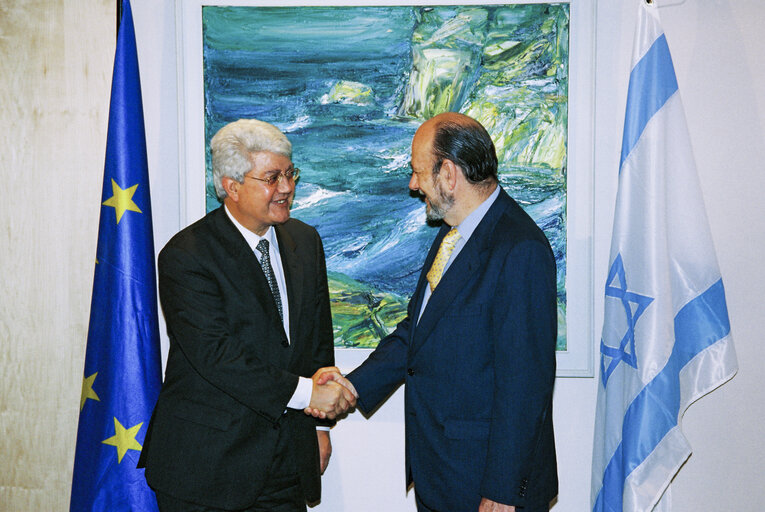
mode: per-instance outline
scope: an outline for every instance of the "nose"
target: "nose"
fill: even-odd
[[[281,174],[279,179],[277,183],[277,191],[281,193],[289,193],[295,188],[295,183],[293,179],[289,179],[284,176],[284,174]]]
[[[416,173],[412,172],[412,173],[409,184],[408,185],[409,189],[413,191],[417,191],[419,190],[419,186]]]

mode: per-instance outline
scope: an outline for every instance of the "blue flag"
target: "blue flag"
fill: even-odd
[[[142,104],[134,28],[129,1],[124,0],[114,66],[94,282],[85,361],[70,507],[70,511],[142,511],[157,510],[156,499],[136,465],[151,414],[161,386],[161,366],[150,196]]]
[[[651,511],[659,502],[665,511],[671,504],[661,499],[673,478],[692,450],[681,429],[681,418],[691,403],[730,379],[738,369],[730,330],[724,290],[709,229],[673,65],[656,7],[641,1],[629,84],[609,268],[605,289],[605,314],[600,349],[600,375],[593,454],[592,494],[594,512]]]

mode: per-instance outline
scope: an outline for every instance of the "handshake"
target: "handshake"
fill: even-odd
[[[344,413],[350,408],[355,406],[358,395],[351,382],[344,378],[337,367],[320,368],[312,377],[313,385],[309,406],[303,411],[307,414],[319,418],[326,418],[333,419],[337,416]]]

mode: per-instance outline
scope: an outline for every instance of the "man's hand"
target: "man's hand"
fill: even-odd
[[[329,462],[331,456],[332,450],[331,439],[330,441],[329,431],[323,430],[317,430],[316,433],[317,433],[320,456],[320,466],[321,474],[324,474]]]
[[[313,415],[314,417],[334,419],[338,415],[343,413],[356,404],[356,396],[352,385],[340,373],[338,368],[334,367],[320,368],[312,377],[313,383],[313,389],[309,405],[305,410],[306,414]]]
[[[486,498],[482,498],[479,507],[479,512],[515,512],[515,506],[507,505],[495,502]]]
[[[319,370],[315,376],[318,374],[318,380],[316,381],[319,385],[324,384],[330,380],[333,380],[344,386],[347,390],[351,392],[355,399],[359,397],[359,396],[352,383],[348,379],[344,378],[336,367],[327,367]]]

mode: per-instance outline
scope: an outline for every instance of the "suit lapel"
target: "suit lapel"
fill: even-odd
[[[475,278],[475,274],[484,267],[483,262],[488,256],[488,250],[491,246],[491,241],[497,221],[506,209],[508,205],[507,201],[510,197],[502,190],[472,234],[470,238],[443,275],[437,287],[430,297],[427,305],[421,317],[414,330],[414,338],[410,344],[413,354],[428,337],[434,328],[443,317],[444,313],[459,292],[464,289],[468,282]],[[422,271],[417,289],[417,301],[415,315],[419,315],[424,295],[424,286],[428,285],[425,276],[431,265],[441,241],[450,228],[444,225],[434,242]]]
[[[233,262],[231,271],[237,273],[237,278],[234,283],[242,288],[242,297],[253,296],[261,306],[272,325],[279,332],[284,332],[283,326],[280,320],[278,311],[267,280],[263,272],[257,257],[244,238],[228,217],[222,206],[212,214],[213,231],[217,236],[221,246],[230,254]]]
[[[284,272],[287,290],[287,296],[289,311],[290,338],[292,346],[299,341],[298,330],[302,300],[303,267],[296,253],[297,245],[292,236],[281,226],[275,227],[282,265]]]
[[[419,326],[419,318],[425,294],[425,287],[428,286],[426,275],[433,263],[437,254],[438,249],[443,239],[450,229],[448,225],[444,224],[440,229],[433,243],[432,244],[422,268],[414,294],[411,300],[415,301],[412,311],[412,322],[415,326]],[[412,329],[410,335],[413,339],[415,329]],[[410,347],[412,346],[411,339],[410,340]]]
[[[444,312],[452,302],[459,291],[463,289],[469,280],[474,279],[474,273],[480,266],[480,255],[475,244],[469,243],[475,239],[471,237],[444,274],[430,297],[425,309],[415,330],[415,336],[417,340],[425,340],[442,317]]]

